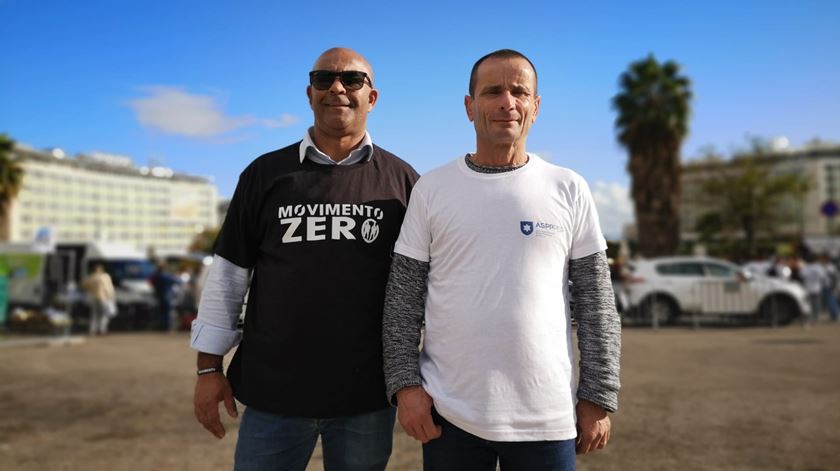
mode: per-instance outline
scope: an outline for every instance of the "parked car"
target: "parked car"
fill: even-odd
[[[630,274],[623,284],[627,302],[627,309],[624,314],[625,319],[651,323],[654,317],[661,325],[676,321],[682,316],[716,317],[725,316],[729,318],[735,316],[755,320],[765,324],[786,324],[810,312],[806,291],[796,283],[749,272],[727,261],[706,257],[665,257],[634,261],[628,264]]]

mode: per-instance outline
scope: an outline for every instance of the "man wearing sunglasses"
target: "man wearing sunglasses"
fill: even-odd
[[[235,455],[236,471],[304,470],[320,436],[326,470],[384,470],[391,452],[394,412],[385,398],[381,342],[383,299],[393,248],[417,174],[407,163],[372,143],[365,123],[378,98],[371,67],[361,55],[349,49],[335,48],[324,52],[313,66],[306,91],[315,121],[299,142],[257,158],[242,173],[216,244],[214,261],[204,287],[197,320],[193,324],[191,346],[198,351],[198,377],[195,392],[195,414],[200,423],[219,439],[226,434],[218,413],[221,401],[232,418],[238,416],[234,397],[245,405]],[[236,327],[246,290],[249,296],[241,339]],[[223,356],[239,343],[225,376],[223,372]]]
[[[526,151],[526,139],[540,109],[536,71],[531,61],[517,51],[500,50],[480,58],[473,67],[464,107],[476,133],[476,151],[423,176],[415,186],[398,241],[387,290],[383,334],[386,381],[390,398],[398,403],[398,419],[408,434],[423,442],[424,469],[428,471],[460,471],[511,470],[567,471],[575,469],[576,454],[602,449],[611,437],[608,413],[618,409],[620,324],[615,307],[605,250],[606,245],[587,183],[577,173],[548,163]],[[580,357],[580,378],[576,385],[568,286],[572,280]],[[417,349],[424,326],[423,349]]]

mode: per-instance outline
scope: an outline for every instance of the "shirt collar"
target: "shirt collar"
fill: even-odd
[[[313,127],[310,127],[305,134],[299,148],[299,159],[301,164],[305,160],[307,149],[311,147],[311,148],[329,159],[323,152],[319,150],[312,139],[311,134]],[[367,153],[367,157],[363,160],[368,161],[372,156],[372,140],[370,135],[366,130],[364,137],[360,144],[350,153],[365,149],[367,147],[371,148]]]

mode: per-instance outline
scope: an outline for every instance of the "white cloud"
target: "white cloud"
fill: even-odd
[[[259,119],[251,115],[227,116],[217,97],[209,95],[192,94],[179,87],[163,86],[144,87],[147,96],[132,100],[127,104],[135,111],[139,124],[169,134],[181,135],[189,137],[209,137],[218,136],[238,129],[257,125],[272,128],[289,126],[297,122],[299,118],[288,114],[282,115],[279,120]]]
[[[261,121],[264,126],[268,128],[281,128],[291,126],[298,123],[300,120],[300,118],[292,114],[284,113],[277,119],[264,119]]]
[[[602,229],[605,235],[609,239],[616,239],[621,238],[623,227],[634,220],[633,211],[633,204],[629,194],[628,188],[618,183],[612,182],[596,181],[592,191],[593,197],[597,208]]]

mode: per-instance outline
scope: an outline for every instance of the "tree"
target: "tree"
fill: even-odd
[[[758,233],[771,234],[783,223],[796,220],[796,215],[792,214],[802,203],[802,199],[808,191],[809,182],[804,176],[792,173],[774,174],[769,164],[762,162],[760,154],[752,154],[735,158],[729,166],[722,166],[721,170],[702,183],[703,203],[712,209],[700,217],[696,228],[704,242],[708,242],[720,235],[734,239],[743,240],[743,244],[732,244],[733,248],[739,245],[747,257],[755,256]],[[798,204],[783,204],[792,200]]]
[[[14,141],[4,134],[0,134],[0,241],[8,241],[10,234],[10,211],[12,202],[21,189],[24,171],[18,162],[12,158],[11,154],[14,148]]]
[[[195,236],[189,247],[189,252],[213,253],[213,246],[220,230],[219,228],[210,228],[203,231]]]
[[[687,135],[690,110],[689,102],[692,96],[689,79],[679,74],[679,65],[672,61],[659,63],[652,54],[645,59],[633,62],[620,77],[621,90],[612,100],[613,107],[619,113],[615,122],[618,142],[629,152],[628,169],[632,179],[631,192],[634,203],[635,217],[641,255],[648,257],[674,254],[679,243],[679,218],[678,211],[681,193],[680,172],[681,167],[679,154],[682,142]]]

